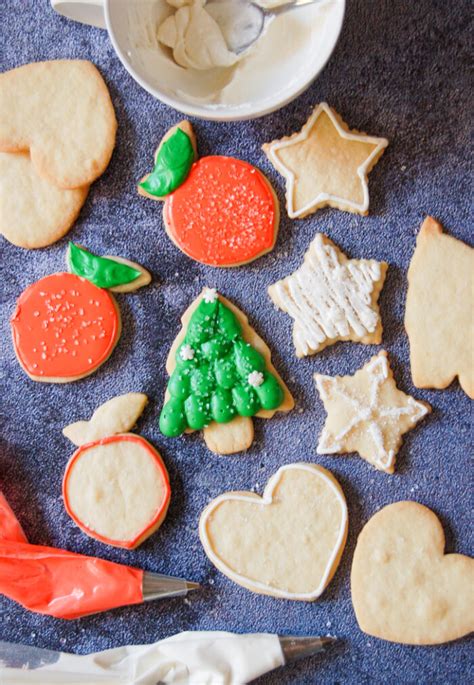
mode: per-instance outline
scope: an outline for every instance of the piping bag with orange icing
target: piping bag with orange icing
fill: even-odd
[[[155,599],[187,595],[188,591],[199,588],[198,584],[181,579],[150,572],[101,559],[54,548],[29,544],[24,536],[22,529],[4,498],[0,492],[0,593],[17,602],[29,610],[59,618],[72,619],[122,606],[136,604]]]

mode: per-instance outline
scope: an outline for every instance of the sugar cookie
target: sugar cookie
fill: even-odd
[[[374,260],[349,260],[324,234],[318,233],[311,244],[300,267],[288,277],[270,286],[268,292],[275,305],[294,319],[293,338],[297,356],[302,357],[314,354],[337,341],[346,340],[368,344],[377,344],[381,342],[382,328],[377,301],[383,285],[388,265]]]
[[[200,517],[199,528],[200,538],[207,556],[219,570],[236,583],[254,592],[287,599],[313,601],[320,596],[334,575],[342,555],[347,535],[348,517],[345,499],[340,485],[329,471],[315,464],[297,463],[281,467],[267,483],[262,497],[252,492],[231,492],[220,495],[205,508]]]
[[[252,416],[271,418],[278,411],[288,412],[294,405],[293,398],[272,364],[270,350],[250,326],[244,314],[212,288],[205,288],[202,293],[191,305],[182,317],[183,328],[174,342],[168,357],[166,368],[170,378],[159,422],[161,432],[168,437],[174,437],[190,430],[202,430],[208,448],[219,454],[230,454],[247,449],[253,442]]]
[[[27,64],[0,74],[0,152],[30,152],[31,160],[38,174],[56,186],[67,189],[82,187],[90,184],[103,173],[108,164],[114,147],[117,124],[113,107],[105,82],[96,68],[91,62],[79,60],[58,60]]]
[[[116,258],[101,258],[70,242],[68,253],[68,265],[73,273],[58,273],[47,276],[29,286],[20,296],[11,321],[14,349],[20,364],[32,380],[47,382],[71,382],[89,375],[98,369],[109,357],[118,341],[121,331],[121,323],[118,305],[108,290],[119,289],[124,283],[129,291],[147,284],[151,279],[150,274],[137,264]]]
[[[155,153],[155,167],[152,173],[145,176],[138,185],[138,193],[156,200],[164,200],[163,214],[166,231],[176,246],[192,259],[211,266],[222,267],[238,266],[252,261],[273,249],[277,236],[279,221],[279,208],[278,201],[269,182],[263,174],[251,164],[232,157],[218,156],[207,156],[197,160],[195,137],[189,122],[185,121],[170,129]]]
[[[359,536],[353,559],[351,575],[352,602],[360,628],[370,635],[389,641],[417,645],[439,644],[459,638],[474,631],[474,559],[460,554],[444,554],[445,539],[442,526],[436,515],[426,507],[415,502],[404,501],[386,506],[375,514],[364,527]]]
[[[463,391],[474,400],[474,250],[462,242],[444,233],[441,224],[431,217],[427,217],[422,225],[408,272],[408,290],[405,317],[405,325],[410,341],[410,354],[413,382],[416,387],[445,389],[457,376]]]
[[[168,473],[159,453],[141,436],[126,432],[131,429],[142,412],[147,400],[147,396],[140,393],[129,393],[110,400],[97,409],[89,422],[80,421],[65,428],[62,433],[80,447],[68,461],[63,481],[63,497],[66,510],[77,525],[88,535],[110,545],[130,549],[135,548],[157,530],[166,516],[171,494]]]
[[[431,409],[428,404],[414,399],[397,388],[388,362],[387,353],[382,350],[352,376],[327,376],[318,374],[314,375],[318,391],[327,413],[327,417],[317,448],[318,454],[327,454],[357,452],[360,456],[380,470],[390,473],[394,472],[396,454],[401,444],[402,435],[413,428]]]
[[[368,175],[388,145],[386,138],[376,138],[351,130],[336,112],[325,103],[317,105],[307,122],[298,133],[263,145],[263,149],[273,166],[285,177],[287,208],[289,218],[302,218],[325,206],[329,206],[342,210],[367,215],[369,206]]]
[[[30,249],[44,247],[57,241],[66,234],[75,221],[87,197],[89,186],[70,189],[62,189],[39,175],[32,164],[28,153],[0,153],[0,233],[11,243],[17,246]]]

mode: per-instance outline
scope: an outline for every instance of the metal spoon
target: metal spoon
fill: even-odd
[[[251,0],[208,0],[205,7],[207,12],[212,16],[219,26],[230,51],[239,54],[247,50],[259,39],[271,20],[283,13],[296,8],[312,4],[319,4],[328,0],[292,0],[268,9],[262,7]]]

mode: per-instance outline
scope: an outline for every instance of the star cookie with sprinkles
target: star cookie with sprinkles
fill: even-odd
[[[286,180],[286,199],[289,218],[302,218],[325,206],[329,206],[345,211],[366,215],[369,207],[368,175],[388,145],[386,138],[379,138],[352,131],[336,112],[325,103],[317,105],[307,122],[298,133],[263,145],[263,149],[272,164]]]
[[[141,180],[138,186],[138,193],[151,199],[164,201],[163,213],[165,228],[170,238],[181,251],[194,260],[214,267],[227,267],[238,266],[254,260],[272,250],[277,237],[279,222],[279,204],[272,187],[264,175],[256,168],[247,162],[231,157],[214,155],[197,158],[195,137],[190,122],[183,121],[168,131],[155,153],[155,168]]]
[[[414,399],[397,388],[389,364],[386,351],[381,351],[352,376],[330,376],[315,374],[316,386],[327,413],[327,417],[317,448],[318,454],[327,454],[356,452],[364,459],[380,470],[390,473],[394,473],[395,457],[400,446],[403,434],[415,427],[418,422],[432,410],[429,404]]]
[[[377,301],[383,286],[388,265],[374,260],[349,260],[324,234],[318,233],[312,242],[305,256],[303,264],[292,274],[269,287],[268,292],[275,305],[294,319],[293,338],[297,356],[302,357],[313,354],[338,341],[350,341],[368,344],[380,344],[382,335],[382,328]]]

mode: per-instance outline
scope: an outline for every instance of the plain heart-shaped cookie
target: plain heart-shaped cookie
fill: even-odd
[[[87,197],[89,186],[70,189],[60,188],[38,174],[27,152],[19,153],[0,153],[0,233],[12,244],[29,249],[40,248],[51,244],[63,237],[74,223]]]
[[[90,62],[83,60],[56,60],[27,64],[0,74],[0,152],[22,152],[29,151],[32,163],[38,174],[60,188],[68,189],[82,187],[90,184],[103,173],[109,162],[114,146],[117,125],[114,110],[106,84],[96,67]]]
[[[353,560],[351,576],[352,601],[360,628],[366,633],[388,641],[418,645],[439,644],[459,638],[474,630],[474,559],[460,554],[444,554],[445,539],[441,524],[436,515],[426,507],[415,502],[404,501],[386,506],[374,515],[365,526],[359,536]]]
[[[346,541],[348,521],[346,502],[341,487],[332,474],[320,466],[304,463],[297,463],[281,467],[268,482],[262,497],[251,492],[227,492],[212,500],[200,516],[199,533],[205,552],[214,565],[233,581],[254,592],[287,599],[313,601],[319,597],[332,578],[339,563]]]

